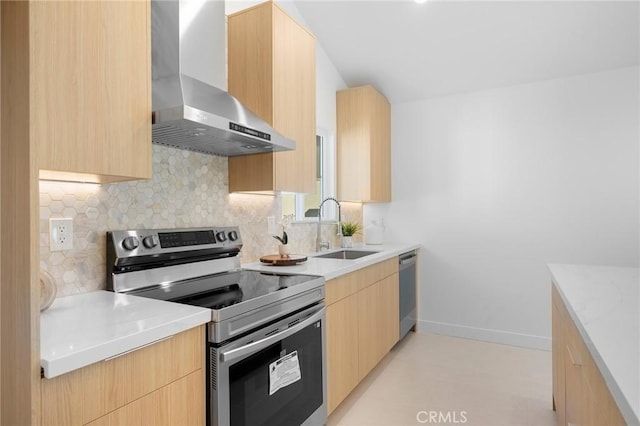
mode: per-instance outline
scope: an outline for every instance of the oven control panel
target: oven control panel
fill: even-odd
[[[230,251],[238,251],[242,246],[242,241],[238,227],[233,226],[229,227],[198,228],[178,229],[138,230],[114,231],[107,234],[108,244],[117,258],[123,258],[141,256],[160,256],[164,254],[204,250],[212,250],[221,252]]]

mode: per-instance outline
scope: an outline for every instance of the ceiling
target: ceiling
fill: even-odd
[[[394,103],[519,84],[628,66],[638,65],[640,46],[640,1],[470,1],[432,0],[420,5],[411,1],[339,1],[295,0],[297,8],[349,87],[371,83]]]

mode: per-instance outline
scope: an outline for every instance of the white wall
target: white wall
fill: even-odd
[[[419,330],[539,348],[550,348],[550,277],[545,265],[549,263],[597,264],[639,266],[640,130],[638,66],[600,73],[467,94],[392,105],[393,203],[365,208],[365,220],[385,217],[388,240],[418,241],[424,246],[419,273]]]

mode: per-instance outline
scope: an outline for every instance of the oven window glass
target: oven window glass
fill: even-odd
[[[322,340],[322,322],[317,321],[289,337],[251,356],[240,361],[229,368],[230,386],[230,418],[232,426],[249,425],[300,425],[323,403]],[[278,390],[270,396],[270,381],[269,367],[271,363],[297,350],[301,376],[299,380]]]

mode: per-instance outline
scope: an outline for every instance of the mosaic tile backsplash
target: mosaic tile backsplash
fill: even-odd
[[[244,244],[241,253],[242,263],[257,261],[264,254],[276,253],[278,242],[267,233],[267,216],[280,218],[281,200],[278,196],[228,194],[227,158],[190,152],[153,145],[153,178],[149,180],[99,185],[41,181],[40,186],[40,268],[49,272],[56,282],[59,297],[106,288],[106,232],[110,230],[148,228],[176,228],[239,225]],[[73,218],[74,249],[65,251],[49,251],[49,218]],[[314,251],[316,224],[297,224],[287,226],[293,253],[308,253]],[[346,204],[343,208],[343,217],[362,222],[362,210],[360,204]],[[322,225],[323,237],[330,240],[336,245],[335,226]]]

